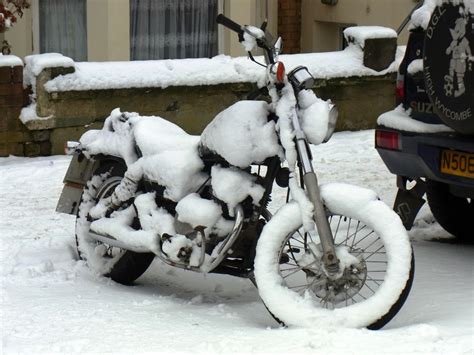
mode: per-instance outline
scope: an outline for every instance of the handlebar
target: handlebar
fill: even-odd
[[[218,14],[216,18],[216,22],[224,26],[237,33],[238,33],[239,40],[240,42],[244,41],[244,32],[246,32],[251,35],[252,35],[246,27],[247,26],[242,26],[235,22],[229,18],[222,14]],[[268,43],[269,41],[266,35],[262,38],[255,38],[257,46],[263,49],[265,52],[266,63],[274,63],[274,50],[273,46]],[[262,26],[262,32],[266,27],[266,21]],[[249,51],[250,60],[251,59],[256,62],[253,58]]]
[[[239,34],[239,36],[243,36],[244,30],[243,32],[242,26],[233,21],[229,18],[222,14],[219,14],[216,19],[217,24],[222,24],[222,25]]]

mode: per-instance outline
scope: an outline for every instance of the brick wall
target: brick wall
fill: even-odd
[[[19,117],[22,107],[26,105],[28,101],[28,91],[23,89],[23,66],[18,66],[14,67],[0,67],[0,156],[4,157],[9,155],[24,156],[50,155],[51,151],[51,144],[49,141],[49,132],[39,131],[33,132],[27,129],[19,119]]]
[[[300,53],[301,48],[300,44],[301,36],[301,0],[278,0],[278,34],[283,38],[283,53],[287,54],[296,53]]]

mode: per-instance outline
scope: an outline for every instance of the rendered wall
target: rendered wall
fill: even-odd
[[[396,30],[412,9],[419,2],[416,0],[339,0],[337,4],[333,6],[322,4],[320,0],[302,0],[302,27],[301,46],[302,52],[315,52],[341,50],[341,39],[339,32],[341,26],[358,25],[378,25],[392,28]],[[406,28],[399,37],[398,44],[406,44],[408,34]]]
[[[130,60],[130,5],[129,0],[88,0],[87,5],[88,61],[126,61]]]
[[[126,61],[130,59],[130,5],[129,0],[87,0],[87,29],[88,61],[110,61],[117,60]],[[277,31],[277,22],[278,0],[218,0],[221,8],[225,14],[241,24],[260,25],[268,14],[269,25],[268,30],[276,36]],[[9,41],[12,46],[12,54],[21,57],[35,53],[39,53],[39,35],[38,0],[32,0],[32,7],[26,10],[23,18],[11,29],[5,33],[5,39]],[[237,35],[226,29],[221,31],[224,38],[221,53],[233,56],[241,56],[246,54],[242,47],[237,40]]]
[[[333,6],[323,5],[320,0],[301,0],[301,51],[308,52],[340,50],[341,38],[339,32],[339,28],[344,25],[378,25],[390,27],[396,29],[417,2],[413,0],[339,0],[337,5]],[[130,55],[129,20],[129,0],[87,0],[88,60],[93,61],[120,60],[128,60]],[[278,0],[220,0],[221,8],[226,15],[243,24],[259,25],[264,19],[268,11],[269,29],[272,34],[277,34],[278,11]],[[12,46],[12,53],[20,57],[39,52],[37,8],[39,0],[32,0],[32,8],[26,10],[23,18],[11,29],[5,33],[5,39],[9,41]],[[222,31],[224,35],[222,53],[235,56],[245,55],[244,51],[236,39],[236,35],[227,29]],[[406,29],[399,38],[399,44],[406,44],[407,36]]]
[[[10,154],[31,156],[57,154],[63,154],[64,143],[69,140],[77,140],[86,130],[101,127],[104,120],[114,108],[120,107],[122,111],[138,112],[143,115],[159,115],[179,125],[191,134],[199,134],[217,113],[237,101],[246,98],[247,94],[255,88],[252,83],[210,85],[206,86],[131,89],[55,92],[49,93],[43,89],[44,83],[56,76],[67,72],[62,68],[51,68],[43,71],[37,78],[37,115],[41,117],[53,115],[53,118],[28,122],[25,127],[18,118],[25,94],[20,92],[14,101],[0,97],[0,156],[6,156]],[[374,128],[378,115],[393,108],[395,100],[394,96],[395,78],[394,74],[382,76],[359,77],[324,80],[317,80],[313,90],[323,99],[331,99],[338,107],[340,113],[337,130],[357,130]],[[13,87],[21,89],[21,81],[17,78],[15,82],[8,82]],[[5,87],[6,92],[11,89]]]
[[[10,29],[4,33],[4,38],[8,41],[12,48],[11,47],[12,54],[15,54],[16,56],[23,57],[33,53],[33,43],[32,20],[32,9],[30,8],[24,11],[23,17],[18,19],[17,23]]]

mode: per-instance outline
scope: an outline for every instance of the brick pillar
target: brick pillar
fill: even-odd
[[[11,67],[8,66],[4,67],[0,67],[0,156],[16,155],[20,156],[24,156],[24,142],[29,139],[29,133],[19,119],[20,112],[22,107],[25,102],[25,97],[23,87],[23,67],[19,66]]]
[[[300,44],[301,40],[301,0],[278,0],[278,33],[283,39],[283,54],[300,53],[301,48]]]
[[[21,108],[29,104],[29,98],[30,90],[24,90],[23,85],[23,67],[19,66],[11,67],[7,66],[5,67],[0,67],[0,157],[12,155],[19,156],[27,156],[50,155],[51,151],[51,145],[49,141],[49,131],[29,131],[19,119]]]

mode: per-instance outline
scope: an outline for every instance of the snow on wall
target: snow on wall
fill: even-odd
[[[36,102],[32,102],[27,106],[22,108],[21,112],[19,117],[22,123],[25,124],[30,121],[44,120],[48,120],[54,116],[51,115],[44,117],[37,116],[36,109]]]
[[[70,58],[63,55],[59,53],[47,53],[43,54],[30,55],[25,57],[25,62],[31,73],[36,76],[43,70],[46,68],[57,67],[74,67],[74,61]]]
[[[46,68],[59,67],[63,67],[67,68],[76,66],[75,65],[74,61],[70,58],[58,53],[47,53],[43,54],[39,54],[26,56],[24,60],[26,64],[24,71],[24,86],[32,85],[33,91],[35,90],[36,77]]]
[[[397,34],[396,31],[390,28],[378,26],[352,26],[354,27],[349,27],[344,30],[344,35],[347,40],[351,43],[353,42],[359,45],[363,48],[366,40],[368,39],[383,38],[397,38]]]
[[[214,85],[228,83],[255,82],[260,86],[265,86],[265,69],[255,64],[245,57],[232,58],[224,55],[219,55],[210,59],[205,58],[193,59],[116,62],[81,62],[75,63],[76,72],[65,75],[61,75],[46,83],[45,88],[48,92],[111,89],[156,87],[163,89],[170,86],[185,86]],[[278,59],[284,63],[288,72],[299,65],[307,66],[313,76],[320,79],[341,78],[355,76],[379,76],[396,71],[402,56],[398,52],[396,61],[386,70],[378,72],[363,66],[363,51],[355,46],[350,46],[344,50],[335,52],[282,55]],[[264,62],[263,57],[255,57],[260,62]]]
[[[21,59],[20,58],[13,55],[4,55],[0,53],[0,67],[6,67],[23,66],[23,63]]]

